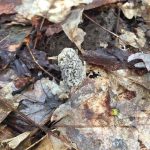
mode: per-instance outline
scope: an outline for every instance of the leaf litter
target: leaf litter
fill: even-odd
[[[22,3],[16,0],[7,3],[1,2],[7,9],[3,10],[0,16],[3,20],[0,23],[2,36],[0,39],[1,48],[0,49],[1,72],[0,77],[0,123],[5,126],[6,134],[5,138],[0,138],[1,149],[32,149],[41,150],[45,149],[62,150],[72,149],[85,150],[120,150],[131,150],[150,149],[149,141],[150,123],[149,115],[150,105],[150,83],[149,40],[147,34],[149,30],[149,1],[143,0],[139,3],[131,1],[125,3],[121,0],[102,1],[92,0],[73,1],[23,0]],[[21,14],[21,20],[16,21],[14,26],[14,18]],[[106,4],[118,3],[111,6]],[[30,22],[28,25],[26,19]]]

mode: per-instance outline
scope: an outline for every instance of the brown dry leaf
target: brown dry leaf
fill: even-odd
[[[79,49],[80,51],[81,49],[81,45],[84,40],[84,37],[86,34],[82,29],[78,28],[78,26],[82,21],[82,17],[83,9],[75,9],[77,10],[73,10],[70,15],[65,21],[62,26],[63,29],[66,34],[72,42],[74,42]]]
[[[124,14],[128,19],[132,19],[134,17],[138,17],[136,16],[142,17],[146,20],[144,21],[149,21],[150,17],[150,1],[148,0],[142,0],[142,2],[139,6],[139,4],[136,5],[132,2],[127,2],[121,5],[120,6],[120,7]]]
[[[110,72],[110,71],[115,70],[123,69],[127,68],[127,63],[128,53],[119,49],[100,48],[98,49],[93,51],[93,50],[84,51],[84,53],[82,53],[82,55],[85,61],[89,64],[95,65],[98,66],[102,66],[102,67]]]
[[[16,149],[22,141],[24,141],[30,134],[30,132],[25,132],[13,138],[8,139],[1,141],[1,144],[5,144],[3,143],[10,145],[8,146],[12,149]]]
[[[118,149],[123,150],[130,149],[128,150],[137,149],[135,150],[139,149],[138,136],[138,135],[137,131],[133,129],[133,130],[129,128],[130,129],[118,127],[98,127],[96,128],[67,128],[67,135],[72,141],[72,142],[76,143],[77,147],[81,150],[114,150]]]
[[[74,6],[77,6],[81,4],[88,4],[92,2],[92,0],[78,0],[74,1],[70,0],[71,1],[61,0],[55,0],[57,1],[49,0],[23,0],[23,4],[16,8],[18,13],[29,19],[36,15],[40,16],[45,17],[50,21],[56,23],[62,22],[67,16],[71,12],[71,8]]]
[[[49,138],[49,141],[50,139],[52,146],[53,144],[53,150],[67,150],[72,148],[73,147],[74,147],[72,143],[67,141],[66,141],[65,137],[64,140],[60,140],[60,139],[51,135]]]
[[[126,2],[128,3],[125,3],[121,5],[120,6],[120,7],[124,14],[128,19],[131,19],[135,16],[141,16],[141,10],[139,10],[139,8],[134,6],[134,3],[130,2],[132,3]]]
[[[0,107],[0,123],[6,118],[11,111],[10,109],[6,107],[1,104]]]
[[[136,28],[136,34],[138,35],[135,35],[135,33],[128,31],[122,30],[122,34],[119,36],[121,40],[119,40],[119,42],[122,46],[123,45],[122,41],[125,41],[127,44],[132,46],[136,48],[140,48],[145,46],[146,41],[145,34],[143,30],[139,28]]]
[[[74,126],[72,125],[78,126],[83,125],[84,127],[93,126],[97,126],[106,125],[110,124],[111,120],[111,118],[108,119],[108,115],[107,110],[108,109],[106,105],[108,98],[108,90],[107,86],[108,86],[107,78],[106,77],[106,82],[103,86],[105,90],[103,90],[99,87],[102,87],[100,86],[97,87],[101,89],[96,89],[97,85],[94,81],[86,79],[85,83],[80,89],[73,93],[69,101],[68,101],[64,104],[60,105],[60,107],[56,109],[54,113],[53,112],[52,120],[58,120],[64,117],[63,121],[62,119],[62,124],[69,125]],[[100,80],[97,82],[100,83],[102,81]]]
[[[13,103],[15,107],[16,105],[17,104],[22,100],[27,98],[33,101],[40,102],[44,102],[46,97],[47,96],[51,96],[51,95],[50,91],[53,93],[52,94],[60,96],[63,92],[63,91],[55,82],[48,80],[50,79],[44,78],[41,80],[37,81],[34,85],[34,89],[29,89],[25,91],[24,92],[22,96],[22,94],[18,94],[13,96],[12,93],[14,91],[19,90],[16,87],[14,82],[10,82],[6,84],[5,85],[1,90],[0,88],[0,96],[6,100],[10,101],[11,103],[12,105]],[[50,95],[45,95],[45,91],[48,94],[50,94]]]
[[[47,135],[40,143],[39,146],[34,150],[54,150],[53,146],[49,138],[48,137]]]
[[[0,141],[1,141],[14,137],[14,136],[11,129],[9,128],[5,125],[0,125]]]
[[[150,125],[148,124],[144,125],[140,125],[138,126],[139,138],[143,143],[147,149],[150,149],[150,144],[149,139],[150,135],[149,137],[150,133]]]
[[[62,141],[55,137],[51,135],[50,136],[46,136],[42,142],[40,144],[35,150],[69,150],[67,149],[72,147],[70,146],[66,146],[66,144]]]
[[[9,69],[5,69],[5,71],[1,72],[0,79],[0,87],[1,89],[0,90],[8,84],[9,84],[9,82],[17,77],[17,76],[13,70]],[[4,103],[3,105],[0,101],[0,123],[4,120],[11,111],[8,107],[7,108]],[[2,100],[4,97],[1,96]]]
[[[58,98],[59,96],[62,97],[61,94],[65,93],[64,92],[55,82],[48,80],[50,79],[43,78],[35,83],[34,85],[34,89],[29,88],[22,93],[14,95],[12,95],[13,91],[19,90],[16,87],[14,82],[5,83],[4,87],[0,89],[0,94],[1,98],[10,104],[11,104],[14,109],[16,109],[18,106],[20,101],[23,100],[29,100],[26,102],[24,102],[24,105],[26,105],[25,109],[20,110],[27,115],[36,122],[39,123],[43,122],[48,118],[50,113],[51,113],[52,109],[56,108],[60,103],[58,102]],[[4,120],[11,111],[6,106],[0,105],[0,122]],[[47,97],[52,99],[54,100],[52,106],[50,104],[46,103],[45,102]]]
[[[52,94],[59,97],[64,92],[62,88],[57,84],[53,81],[52,81],[47,78],[42,78],[42,79],[37,81],[34,85],[34,89],[31,89],[24,91],[23,95],[19,95],[21,96],[16,99],[19,101],[20,101],[20,100],[28,98],[30,100],[34,102],[43,102],[41,103],[45,102],[45,100],[47,96],[50,97],[51,97]]]
[[[93,150],[106,149],[106,150],[119,148],[122,149],[140,149],[140,144],[138,140],[142,141],[148,149],[150,148],[147,142],[148,138],[147,137],[148,133],[144,134],[145,131],[149,132],[149,128],[143,126],[143,129],[139,131],[137,126],[145,124],[149,125],[150,123],[149,115],[150,103],[150,86],[149,73],[142,76],[139,76],[133,73],[128,70],[122,70],[114,71],[108,74],[107,74],[99,68],[99,74],[97,78],[92,79],[88,79],[79,87],[77,91],[73,91],[70,100],[63,104],[58,107],[54,112],[51,119],[56,121],[62,119],[55,125],[57,129],[65,138],[70,140],[77,145],[78,148],[82,150],[88,150],[95,149]],[[119,112],[114,115],[111,112],[113,107],[114,109]],[[145,138],[141,136],[142,134],[146,136]],[[137,129],[131,127],[135,126]],[[90,67],[89,70],[93,70]]]
[[[42,141],[38,144],[37,148],[34,149],[37,150],[66,150],[74,148],[77,150],[76,146],[74,146],[76,145],[72,143],[66,139],[61,135],[58,136],[54,135],[48,134],[46,135],[39,140],[40,141]]]

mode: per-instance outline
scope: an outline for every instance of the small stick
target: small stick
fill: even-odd
[[[7,36],[3,38],[0,42],[1,43],[2,42],[10,36],[8,34]]]
[[[58,79],[51,74],[42,67],[38,62],[34,56],[28,44],[26,44],[27,47],[31,56],[34,61],[38,66],[38,67],[52,78],[55,78],[57,82],[58,81],[60,80]]]
[[[48,60],[57,60],[58,58],[58,56],[51,56],[53,57],[48,57]]]
[[[120,20],[120,11],[121,13],[120,8],[118,8],[118,10],[117,21],[115,33],[116,33],[117,35],[119,26]],[[116,44],[118,44],[118,38],[116,38],[115,41]]]

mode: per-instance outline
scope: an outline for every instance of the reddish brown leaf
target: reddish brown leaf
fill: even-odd
[[[31,81],[33,79],[30,77],[21,77],[17,79],[16,78],[14,85],[15,83],[15,87],[18,89],[22,88],[23,87]]]

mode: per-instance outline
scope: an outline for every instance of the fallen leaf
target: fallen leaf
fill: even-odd
[[[10,109],[5,106],[1,104],[0,107],[0,123],[8,116],[11,111]]]
[[[141,63],[139,65],[139,63],[134,65],[136,66],[135,67],[141,68],[145,68],[146,67],[149,72],[150,70],[150,54],[138,53],[137,53],[130,55],[128,58],[128,62],[138,59],[142,60],[144,63],[145,64]]]
[[[15,53],[12,53],[4,50],[0,50],[0,62],[1,62],[0,66],[1,70],[3,70],[7,67],[6,66],[10,65],[8,64],[13,61],[15,57]]]
[[[13,149],[18,148],[16,147],[20,145],[19,144],[27,138],[30,134],[30,132],[25,132],[13,138],[9,139],[8,139],[1,141],[2,144],[7,143],[11,149]]]
[[[78,5],[85,3],[83,4],[88,4],[92,2],[92,0],[83,0],[71,1],[59,0],[55,1],[51,0],[23,0],[23,1],[22,5],[16,7],[17,12],[27,18],[30,19],[35,15],[45,17],[50,21],[56,23],[62,22],[70,13],[73,6],[80,6]]]
[[[0,125],[0,141],[1,141],[14,137],[13,132],[12,130],[5,125]],[[0,147],[1,147],[1,146],[0,145]]]
[[[70,40],[76,44],[76,46],[80,49],[78,50],[82,50],[81,47],[82,42],[84,41],[84,37],[86,34],[82,29],[78,28],[78,26],[82,21],[82,17],[83,9],[75,9],[77,10],[73,10],[69,16],[64,22],[62,25],[62,27],[64,31]]]
[[[86,83],[80,87],[77,91],[73,93],[69,101],[68,101],[64,104],[60,105],[54,112],[52,116],[52,121],[54,120],[58,120],[62,118],[65,118],[60,121],[61,126],[65,125],[76,126],[84,126],[82,127],[95,126],[107,125],[111,122],[111,118],[108,117],[107,109],[108,109],[106,105],[108,98],[108,83],[107,78],[103,80],[106,80],[106,82],[101,84],[105,84],[102,86],[107,88],[105,88],[100,92],[99,90],[101,82],[101,80],[97,83],[99,83],[99,86],[95,86],[98,84],[93,81],[91,81],[87,79],[88,80],[84,82]],[[95,92],[98,90],[99,92]],[[98,87],[98,89],[95,88]]]
[[[19,48],[24,40],[24,38],[28,35],[31,30],[31,27],[21,27],[14,26],[7,28],[8,29],[2,28],[0,29],[0,33],[1,35],[0,40],[1,40],[0,44],[1,44],[0,50],[4,50],[12,52],[16,52],[16,49]]]
[[[123,68],[124,68],[124,69],[128,67],[127,63],[128,53],[123,51],[119,49],[113,49],[102,48],[98,49],[93,51],[93,50],[84,51],[84,53],[82,54],[85,61],[89,64],[93,65],[100,66],[109,71],[116,70]]]
[[[51,97],[48,97],[44,103],[38,102],[33,102],[33,101],[29,99],[31,98],[27,99],[27,98],[22,100],[20,104],[18,110],[19,108],[19,111],[26,115],[26,116],[32,120],[36,123],[40,125],[46,124],[44,123],[48,120],[49,120],[50,117],[52,113],[61,103],[61,101],[59,101],[58,97],[55,96],[51,94]]]
[[[124,14],[128,19],[132,19],[134,17],[142,17],[146,20],[144,21],[148,21],[150,19],[149,15],[150,11],[150,4],[148,0],[142,0],[142,3],[135,5],[135,3],[131,2],[127,2],[123,4],[120,5],[120,7]]]
[[[39,146],[34,150],[55,150],[53,147],[53,145],[47,135],[40,143]]]
[[[149,133],[149,129],[145,127],[143,131],[138,131],[138,126],[144,124],[149,124],[149,112],[150,106],[149,77],[149,73],[145,75],[141,76],[132,73],[128,70],[122,70],[114,71],[109,74],[105,73],[105,75],[99,68],[99,76],[92,79],[88,79],[82,83],[82,85],[75,91],[71,94],[71,98],[64,104],[60,105],[54,112],[51,119],[53,121],[61,120],[54,126],[66,139],[70,139],[72,142],[76,144],[78,148],[83,150],[92,149],[118,149],[116,148],[125,149],[139,149],[140,147],[139,139],[148,145],[147,138],[138,137],[147,129]],[[121,95],[126,93],[128,90],[134,92],[134,96],[130,97]],[[117,114],[113,115],[111,113],[114,109],[117,110]],[[134,125],[137,129],[132,128]],[[83,142],[86,143],[83,146]]]
[[[122,41],[125,41],[127,44],[132,46],[136,48],[140,48],[145,46],[146,41],[145,34],[143,30],[139,28],[136,28],[136,34],[138,35],[135,35],[135,33],[129,31],[125,31],[125,30],[121,32],[123,33],[119,36],[121,40],[119,40],[120,44],[123,45]]]
[[[149,149],[150,149],[149,137],[150,133],[150,129],[149,124],[145,124],[147,125],[142,125],[138,126],[139,138],[148,150]]]
[[[139,8],[135,6],[133,2],[129,3],[130,2],[127,2],[122,5],[120,5],[120,7],[124,14],[128,19],[131,19],[135,16],[137,16],[141,17],[141,10],[139,10]]]

